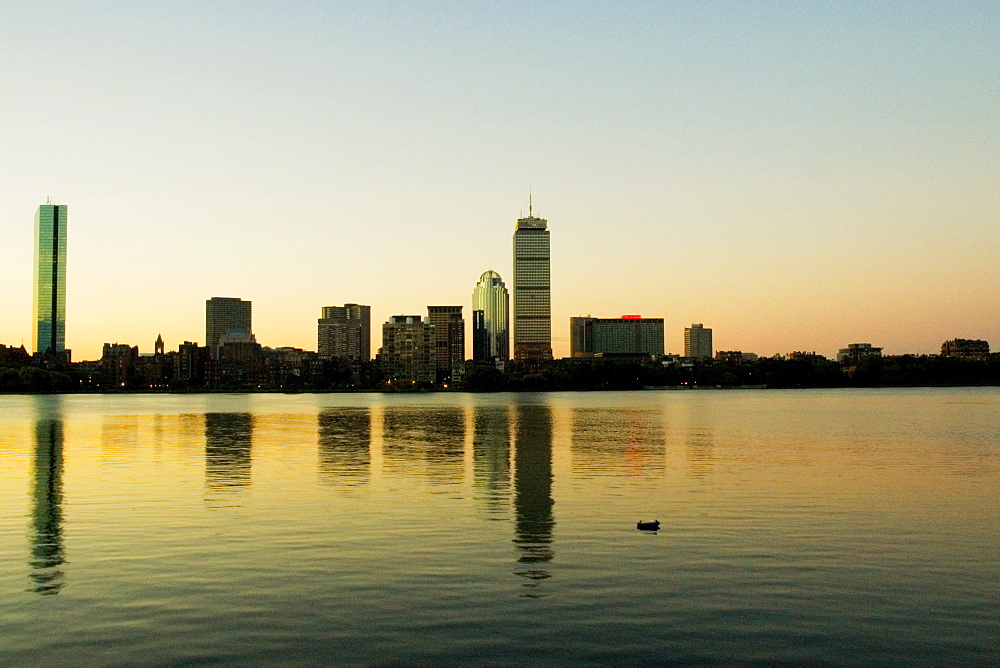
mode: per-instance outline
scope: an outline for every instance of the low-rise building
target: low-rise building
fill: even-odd
[[[941,347],[941,355],[951,357],[971,359],[986,359],[990,355],[990,350],[988,342],[983,340],[953,339],[944,342]]]
[[[664,351],[664,322],[662,318],[643,318],[638,315],[624,315],[619,318],[570,317],[571,358],[592,357],[599,355],[634,355],[645,356],[662,355]]]
[[[882,347],[875,347],[868,343],[852,343],[846,348],[839,350],[837,360],[840,364],[852,365],[856,364],[862,359],[868,357],[882,357]]]

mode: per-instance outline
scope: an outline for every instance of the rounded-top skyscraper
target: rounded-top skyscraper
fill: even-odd
[[[499,274],[492,269],[482,274],[474,290],[472,298],[473,326],[473,359],[477,361],[505,361],[509,359],[509,294]]]

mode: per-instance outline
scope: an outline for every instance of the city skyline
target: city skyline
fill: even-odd
[[[144,3],[93,8],[60,2],[10,7],[5,15],[11,57],[2,64],[9,101],[0,112],[4,153],[0,225],[8,260],[0,265],[0,343],[32,346],[31,213],[48,196],[74,209],[67,306],[68,340],[75,359],[96,359],[108,340],[147,346],[160,332],[170,348],[203,332],[202,301],[214,295],[238,295],[255,303],[255,335],[263,345],[314,348],[317,308],[347,301],[371,304],[374,323],[433,304],[468,304],[468,286],[489,266],[512,281],[509,226],[532,187],[539,210],[556,223],[551,276],[554,356],[568,357],[570,316],[641,313],[664,318],[667,352],[680,352],[682,327],[701,321],[713,327],[715,350],[743,350],[765,355],[811,349],[832,358],[848,342],[870,342],[890,353],[937,353],[942,341],[958,338],[1000,341],[1000,272],[997,268],[1000,76],[992,27],[1000,23],[1000,6],[987,2],[823,5],[635,3],[587,7],[548,5],[377,7],[295,6],[261,2],[242,8]]]

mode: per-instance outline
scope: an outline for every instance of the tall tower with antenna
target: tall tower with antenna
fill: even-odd
[[[514,360],[539,361],[552,359],[551,332],[550,238],[546,220],[534,217],[532,197],[529,191],[529,217],[517,219],[513,240]]]

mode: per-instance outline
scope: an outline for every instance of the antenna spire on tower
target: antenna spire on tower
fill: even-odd
[[[529,185],[529,217],[533,217],[532,208],[533,210],[532,201],[532,195],[531,188]]]

